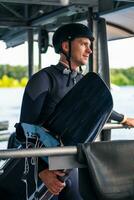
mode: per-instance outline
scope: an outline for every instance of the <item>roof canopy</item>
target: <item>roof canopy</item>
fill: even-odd
[[[27,40],[27,30],[30,29],[34,30],[35,35],[38,30],[43,27],[48,31],[54,31],[56,27],[57,27],[64,23],[73,22],[79,22],[87,19],[91,8],[93,14],[98,13],[102,17],[106,19],[107,25],[107,32],[108,40],[112,40],[134,36],[134,25],[133,21],[134,17],[134,0],[129,1],[97,0],[20,0],[0,0],[0,40],[4,40],[9,48],[20,44]]]

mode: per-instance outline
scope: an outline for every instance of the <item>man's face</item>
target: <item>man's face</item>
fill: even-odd
[[[74,66],[86,65],[88,62],[89,55],[92,53],[91,46],[91,41],[87,38],[81,37],[83,38],[78,38],[74,39],[71,43],[71,61]]]

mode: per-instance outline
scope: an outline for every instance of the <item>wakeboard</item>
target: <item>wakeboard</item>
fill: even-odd
[[[46,123],[49,130],[56,135],[60,135],[60,137],[64,145],[77,145],[78,143],[82,143],[94,140],[101,131],[111,112],[113,107],[113,102],[111,94],[108,88],[104,82],[99,75],[93,72],[89,72],[69,91],[57,105],[55,110]]]

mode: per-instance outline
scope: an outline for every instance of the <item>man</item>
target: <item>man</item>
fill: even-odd
[[[61,27],[55,31],[53,38],[53,45],[56,53],[60,53],[60,59],[58,64],[42,70],[32,76],[27,85],[24,94],[22,105],[20,121],[31,124],[40,125],[44,127],[47,127],[46,121],[54,110],[57,104],[63,97],[83,76],[81,72],[81,66],[87,64],[91,53],[92,55],[91,44],[94,39],[91,32],[85,25],[76,23],[67,24]],[[81,200],[82,198],[80,197],[77,182],[77,175],[76,171],[72,171],[71,182],[69,183],[64,183],[59,180],[57,176],[64,176],[64,173],[56,170],[52,171],[48,170],[47,164],[40,164],[40,169],[39,176],[49,190],[55,195],[59,195],[59,199],[70,200]],[[120,114],[113,111],[111,118],[115,120],[134,127],[134,119],[127,118]]]

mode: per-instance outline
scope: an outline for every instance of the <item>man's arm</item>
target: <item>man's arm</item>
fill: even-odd
[[[23,123],[34,124],[39,125],[43,123],[44,119],[43,117],[46,117],[41,114],[44,109],[46,98],[49,90],[50,84],[47,74],[43,74],[40,72],[36,74],[29,80],[24,93],[22,105],[21,110],[20,122]],[[39,170],[38,168],[40,178],[48,189],[51,192],[55,195],[58,195],[60,191],[64,188],[65,184],[58,179],[58,176],[64,176],[65,174],[59,171],[51,171],[48,169],[48,165],[45,161],[40,158],[39,159]]]
[[[116,121],[125,125],[127,125],[133,127],[134,127],[134,118],[130,118],[125,116],[125,115],[119,113],[113,110],[111,114],[110,119]]]
[[[46,116],[41,116],[41,113],[44,109],[44,107],[46,99],[49,89],[49,79],[47,75],[47,74],[39,72],[39,73],[36,74],[32,76],[27,85],[24,92],[22,104],[21,109],[20,122],[24,122],[26,123],[39,125],[39,124],[43,123],[43,117],[45,117]]]

